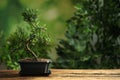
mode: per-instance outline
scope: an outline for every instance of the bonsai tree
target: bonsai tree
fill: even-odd
[[[49,36],[46,31],[48,29],[44,26],[40,25],[39,20],[38,22],[38,17],[37,12],[39,11],[32,9],[26,9],[22,14],[23,18],[26,23],[28,23],[28,25],[18,26],[15,32],[11,34],[10,35],[7,39],[6,42],[6,46],[5,46],[7,50],[7,53],[3,54],[5,55],[5,59],[4,59],[6,64],[9,69],[17,69],[19,68],[18,61],[21,59],[26,58],[26,59],[22,61],[28,60],[26,61],[35,61],[40,62],[38,61],[47,60],[42,58],[49,58],[48,55],[49,52],[51,48],[51,40]]]
[[[51,41],[47,33],[46,34],[46,30],[45,26],[40,26],[40,25],[37,18],[38,17],[37,12],[37,10],[30,9],[26,9],[22,14],[23,17],[25,22],[27,22],[29,25],[29,27],[24,28],[18,27],[15,33],[10,36],[7,41],[8,41],[7,43],[7,47],[9,51],[10,55],[9,53],[8,58],[11,62],[10,64],[14,65],[13,64],[13,63],[18,64],[15,62],[19,60],[20,68],[21,68],[20,73],[20,75],[49,75],[51,73],[50,70],[48,70],[49,63],[52,62],[48,59],[45,58],[48,58],[48,51],[50,50],[51,46]],[[26,59],[21,59],[21,58],[25,58]],[[23,29],[27,29],[27,31],[25,30]],[[23,54],[26,53],[28,54]],[[31,58],[28,58],[29,57]]]
[[[114,1],[114,0],[105,1],[107,0],[81,0],[76,6],[77,10],[72,18],[70,18],[67,22],[68,27],[66,33],[65,32],[66,39],[64,40],[60,40],[60,43],[56,49],[57,51],[58,56],[59,56],[55,65],[56,68],[120,68],[120,23],[119,25],[120,17],[120,9],[119,11],[120,4],[119,6],[120,2],[119,0]],[[78,0],[74,0],[76,1]]]
[[[27,40],[25,45],[26,47],[26,49],[28,52],[29,53],[35,58],[32,58],[36,61],[38,61],[38,58],[36,54],[33,50],[31,50],[30,46],[32,46],[38,44],[39,44],[40,49],[39,47],[40,50],[41,48],[41,52],[39,53],[43,54],[42,50],[43,51],[47,51],[47,50],[50,46],[50,39],[47,33],[46,34],[46,29],[44,25],[44,27],[40,26],[39,25],[37,19],[38,15],[37,17],[36,11],[32,10],[33,9],[29,9],[24,12],[22,14],[24,18],[24,22],[25,20],[31,27],[30,35],[29,36]]]

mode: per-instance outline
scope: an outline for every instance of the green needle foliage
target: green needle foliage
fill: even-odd
[[[85,66],[89,63],[87,62],[90,58],[90,56],[87,52],[87,54],[84,54],[84,53],[86,49],[86,45],[88,42],[90,38],[91,32],[91,28],[90,30],[91,26],[90,25],[89,26],[90,22],[87,16],[88,14],[85,9],[78,9],[75,13],[73,17],[70,18],[67,22],[68,29],[67,30],[65,36],[66,36],[66,40],[60,40],[60,45],[58,45],[58,46],[56,50],[57,50],[57,55],[58,53],[59,57],[57,60],[57,63],[55,63],[55,67],[58,68],[72,68],[70,69],[77,68],[86,68],[91,65]]]
[[[11,35],[7,38],[6,42],[7,40],[5,47],[7,50],[6,54],[4,54],[5,58],[5,60],[4,58],[6,64],[9,69],[18,69],[18,63],[17,63],[20,59],[27,58],[32,58],[32,59],[37,61],[39,57],[40,58],[49,58],[48,55],[49,52],[51,48],[51,40],[48,34],[47,34],[45,26],[41,26],[39,23],[38,19],[37,10],[30,9],[26,9],[22,14],[23,17],[25,22],[26,22],[30,25],[29,26],[25,26],[21,27],[23,26],[18,27],[14,33],[10,34]]]
[[[79,68],[77,69],[86,68],[120,68],[120,1],[118,0],[108,0],[110,1],[104,0],[82,0],[81,3],[76,4],[76,8],[77,10],[74,15],[74,16],[70,18],[67,22],[67,26],[68,26],[67,30],[65,34],[66,38],[66,40],[60,40],[60,43],[56,49],[59,57],[58,58],[54,64],[55,66],[55,68],[72,68],[70,69]]]
[[[98,59],[98,61],[96,61],[97,65],[96,67],[103,68],[120,68],[120,23],[119,25],[120,19],[120,1],[118,0],[108,0],[110,1],[104,0],[93,0],[94,2],[94,4],[91,0],[90,2],[92,11],[91,12],[89,8],[89,13],[94,15],[90,17],[93,19],[91,19],[91,23],[95,23],[93,25],[97,26],[97,27],[94,33],[97,35],[97,40],[96,44],[92,45],[95,47],[95,50],[93,50],[93,53],[99,55],[100,55]],[[92,6],[96,6],[97,7],[92,7]]]

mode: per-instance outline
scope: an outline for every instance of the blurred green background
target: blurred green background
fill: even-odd
[[[66,29],[66,22],[65,24],[66,20],[67,20],[72,16],[75,11],[73,0],[0,0],[0,30],[3,31],[6,37],[9,36],[10,33],[14,32],[18,25],[19,26],[24,26],[25,24],[21,15],[22,11],[26,8],[31,8],[40,10],[39,11],[39,17],[41,24],[46,24],[46,26],[48,30],[47,30],[50,35],[51,39],[52,37],[54,47],[52,51],[53,54],[51,55],[53,59],[55,59],[57,55],[56,54],[55,49],[54,49],[59,41],[59,39],[60,39],[64,38],[64,34]]]

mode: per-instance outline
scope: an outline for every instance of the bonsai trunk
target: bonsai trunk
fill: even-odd
[[[30,52],[28,53],[32,53],[31,54],[34,58],[35,61],[38,61],[37,55],[34,53],[35,52],[31,50],[29,46],[29,44],[31,40],[30,38],[27,42],[26,47],[26,49]]]

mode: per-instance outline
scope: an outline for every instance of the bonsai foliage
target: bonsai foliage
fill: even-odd
[[[31,9],[28,10],[26,10],[27,11],[23,12],[22,16],[23,14],[24,20],[25,21],[32,27],[30,28],[32,28],[28,39],[26,43],[26,47],[27,51],[33,55],[35,60],[37,60],[37,56],[35,52],[32,50],[31,50],[30,46],[33,45],[31,46],[39,44],[40,45],[37,45],[41,47],[37,49],[42,49],[39,51],[43,51],[39,53],[48,53],[44,51],[48,51],[47,50],[50,46],[50,39],[46,32],[45,33],[46,29],[47,28],[40,26],[39,25],[39,24],[37,20],[37,16],[38,17],[36,13],[37,12]]]
[[[17,27],[16,31],[10,35],[7,39],[6,48],[8,49],[8,53],[6,55],[8,56],[6,61],[6,65],[7,64],[9,68],[14,69],[18,68],[18,64],[17,63],[19,59],[26,58],[31,58],[36,61],[38,61],[38,58],[49,58],[48,55],[49,52],[51,47],[51,41],[49,35],[47,34],[45,26],[41,26],[39,23],[38,19],[37,10],[30,9],[26,9],[22,14],[23,17],[25,22],[26,22],[30,25],[26,26],[21,26]]]
[[[105,1],[107,0],[84,0],[80,2],[82,3],[77,4],[76,7],[77,11],[75,12],[74,16],[70,18],[67,22],[67,30],[65,34],[66,38],[66,40],[60,40],[60,43],[56,49],[57,51],[58,56],[59,56],[55,65],[56,68],[120,68],[120,23],[119,25],[120,17],[120,8],[119,10],[120,4],[119,6],[120,2],[119,0],[114,1],[114,0]]]

